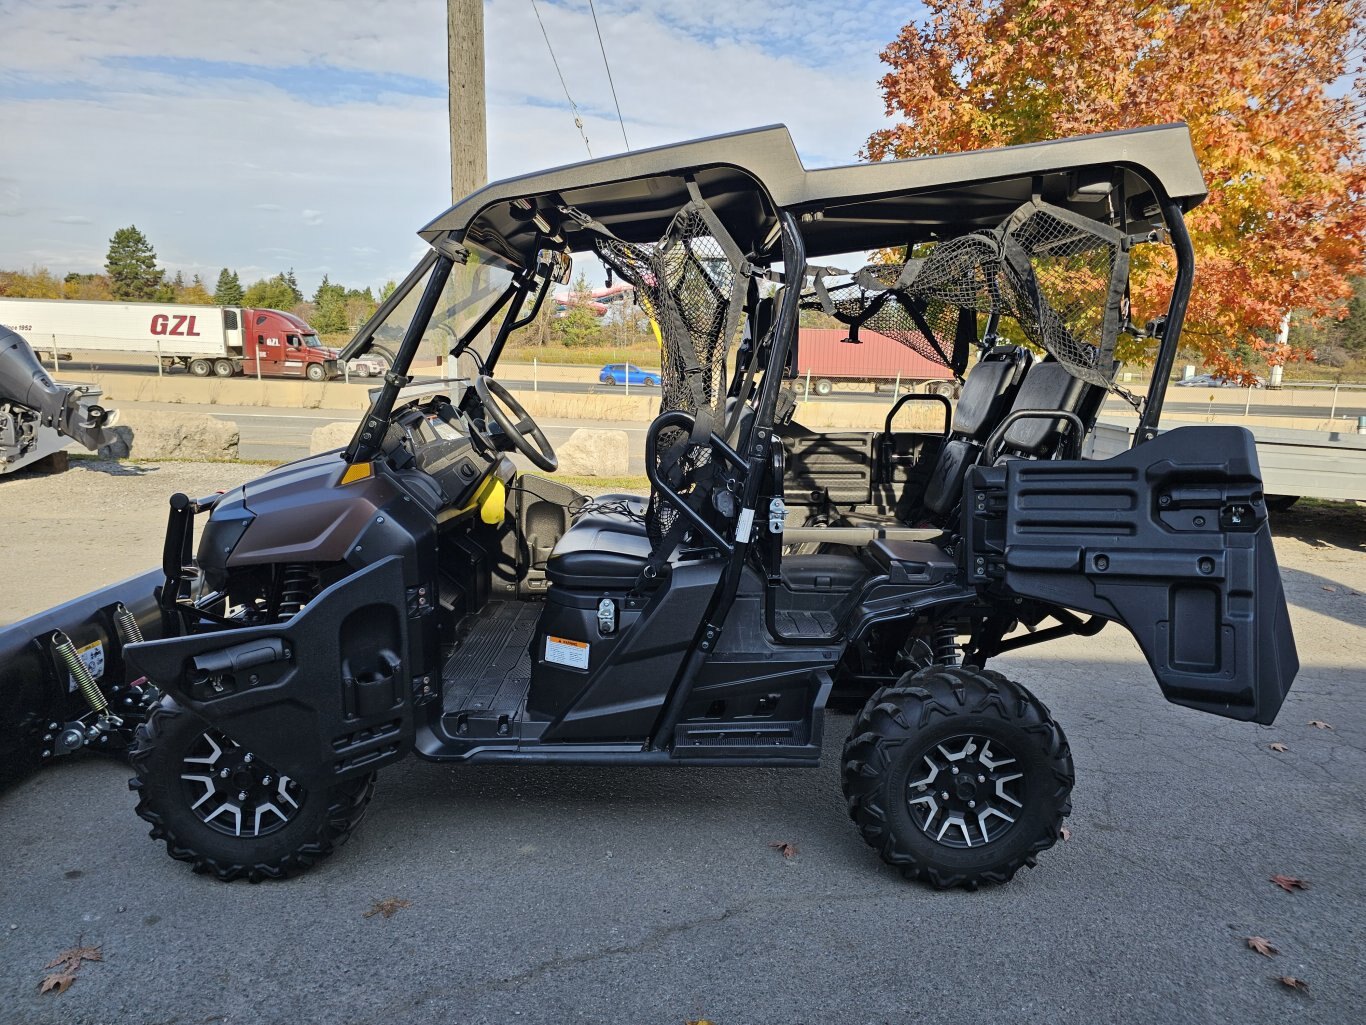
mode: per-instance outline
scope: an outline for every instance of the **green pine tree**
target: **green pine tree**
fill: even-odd
[[[213,297],[214,303],[220,306],[242,306],[244,292],[237,273],[224,268],[220,272]]]
[[[133,225],[116,231],[110,241],[106,266],[114,298],[124,300],[147,300],[155,298],[163,283],[164,271],[157,267],[155,251],[146,236]]]
[[[293,302],[288,305],[292,306],[303,301],[303,295],[299,287],[292,266],[286,273],[279,276],[282,281],[288,286],[293,295]]]

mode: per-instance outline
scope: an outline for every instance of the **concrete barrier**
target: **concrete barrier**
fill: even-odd
[[[310,454],[314,455],[343,447],[348,445],[356,430],[357,424],[350,422],[337,422],[320,427],[312,431],[310,438]]]
[[[117,409],[120,402],[162,402],[211,407],[215,405],[359,411],[368,409],[370,388],[376,386],[374,379],[349,384],[339,381],[317,383],[297,380],[201,379],[179,374],[164,377],[83,372],[81,376],[102,388],[105,404]],[[1210,401],[1209,413],[1198,418],[1203,422],[1325,431],[1344,430],[1344,420],[1329,420],[1331,393],[1253,391],[1250,408],[1247,393],[1239,389],[1170,389],[1168,401]],[[515,388],[517,397],[531,414],[541,419],[604,420],[648,424],[658,414],[659,392],[567,393]],[[880,429],[892,400],[889,394],[886,403],[832,399],[799,402],[796,419],[809,427],[855,430]],[[936,403],[912,403],[898,415],[897,426],[904,430],[940,430],[943,412]],[[1258,406],[1265,401],[1294,405],[1304,402],[1302,416],[1259,415]],[[522,367],[504,367],[507,376],[516,378]],[[1185,412],[1181,418],[1191,422],[1196,416]],[[1115,409],[1112,415],[1124,417],[1124,411]]]
[[[101,456],[112,458],[202,460],[212,461],[236,459],[240,437],[236,424],[197,412],[164,412],[135,410],[122,412],[120,425],[114,429],[117,441],[99,450]]]

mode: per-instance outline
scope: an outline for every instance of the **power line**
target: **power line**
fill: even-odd
[[[571,96],[558,62],[535,0],[531,0],[531,4],[546,43],[552,61],[573,114],[575,123],[583,139],[588,155],[592,158],[591,148],[584,127],[583,121],[578,109]]]
[[[627,151],[631,149],[627,135],[611,71],[599,25],[593,0],[589,0],[589,5],[608,78],[625,146]]]

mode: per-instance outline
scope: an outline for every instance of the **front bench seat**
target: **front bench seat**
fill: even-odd
[[[596,523],[580,519],[557,541],[546,564],[546,576],[552,585],[578,590],[628,591],[635,585],[651,554],[651,544],[648,536],[615,529],[613,521]],[[790,591],[801,593],[835,593],[846,595],[856,590],[869,574],[868,566],[858,557],[839,554],[818,554],[786,557],[782,564],[783,583]]]
[[[643,528],[639,534],[616,528],[617,523],[630,523],[624,517],[617,521],[578,520],[556,541],[546,565],[546,576],[552,585],[579,590],[628,590],[636,583],[652,552],[652,545]]]

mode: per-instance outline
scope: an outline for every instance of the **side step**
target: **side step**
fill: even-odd
[[[750,761],[756,759],[789,761],[798,764],[817,764],[821,754],[825,705],[834,684],[828,672],[820,671],[817,675],[820,682],[810,718],[799,720],[693,721],[680,724],[675,730],[673,752],[675,758],[682,761],[705,759],[709,761],[732,759]]]

